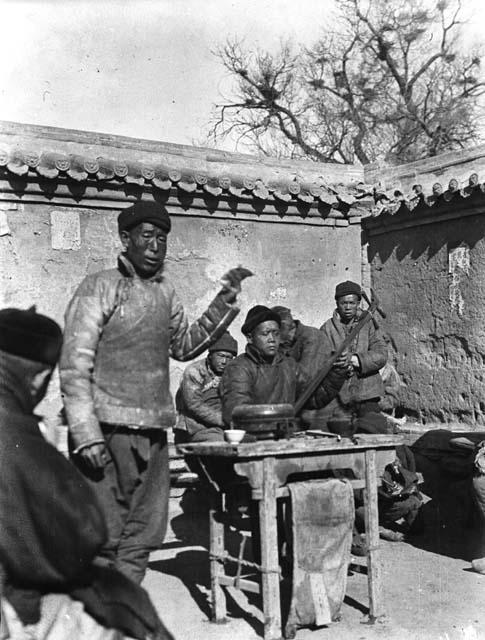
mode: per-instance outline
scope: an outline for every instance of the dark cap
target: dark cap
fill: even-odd
[[[281,320],[283,320],[287,318],[292,318],[292,314],[290,309],[286,307],[282,306],[276,306],[271,308],[273,312],[277,313]]]
[[[267,321],[275,321],[281,327],[281,320],[279,315],[271,309],[262,305],[256,305],[249,310],[241,330],[244,335],[248,335],[260,324]]]
[[[37,313],[34,306],[27,310],[22,310],[14,308],[8,308],[0,310],[0,350],[32,361],[44,363],[53,367],[55,366],[59,357],[62,344],[62,330],[55,321],[48,317]]]
[[[229,332],[225,332],[221,337],[209,346],[208,351],[210,353],[218,351],[225,351],[231,353],[236,356],[237,354],[238,346],[236,340],[231,336]]]
[[[144,222],[150,223],[160,228],[168,234],[171,229],[171,221],[168,213],[163,205],[153,201],[142,201],[137,202],[129,208],[123,210],[118,217],[118,228],[119,232],[123,231],[127,231]]]
[[[362,297],[362,293],[361,286],[355,282],[349,281],[339,283],[336,287],[335,294],[335,299],[337,300],[342,297],[348,295],[352,295],[350,294],[356,295],[360,298]]]

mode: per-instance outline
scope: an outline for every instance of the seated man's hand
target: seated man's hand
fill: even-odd
[[[92,469],[102,469],[106,464],[108,457],[105,443],[96,443],[82,448],[78,454],[85,464]]]

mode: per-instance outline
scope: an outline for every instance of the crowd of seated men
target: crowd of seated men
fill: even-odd
[[[290,309],[280,306],[270,308],[258,304],[249,310],[241,330],[247,341],[244,352],[238,355],[236,341],[227,333],[210,347],[207,357],[186,367],[177,395],[178,420],[176,441],[205,442],[224,441],[224,429],[230,428],[233,409],[239,405],[295,403],[312,378],[325,364],[360,319],[361,287],[347,280],[336,287],[336,310],[320,329],[304,325],[294,318]],[[382,332],[372,323],[367,323],[344,354],[337,360],[327,376],[307,403],[302,414],[302,426],[322,429],[349,436],[357,432],[386,433],[392,429],[384,410],[392,410],[397,394],[395,376],[387,374],[387,395],[380,373],[388,360],[388,345]],[[384,472],[379,502],[382,537],[392,541],[401,541],[405,535],[417,531],[421,525],[418,515],[422,500],[417,487],[413,456],[409,449],[399,446],[397,461]],[[356,495],[356,534],[354,542],[354,553],[365,553],[364,544],[357,534],[364,529],[362,498]]]

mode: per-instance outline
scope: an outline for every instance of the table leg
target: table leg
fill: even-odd
[[[262,498],[259,502],[261,551],[261,564],[263,568],[262,577],[262,593],[264,620],[264,640],[278,640],[282,637],[281,628],[281,613],[277,530],[276,487],[274,472],[274,458],[265,458],[262,462],[263,468],[262,481]]]
[[[365,479],[366,485],[364,493],[365,520],[367,547],[368,547],[367,558],[368,589],[369,593],[369,617],[371,621],[384,614],[382,598],[381,571],[379,549],[379,525],[376,462],[375,450],[367,450],[365,453]]]
[[[210,552],[210,570],[211,582],[212,604],[212,617],[213,621],[219,623],[225,621],[226,615],[226,601],[224,592],[219,581],[220,576],[224,574],[224,565],[214,557],[223,555],[225,550],[224,539],[224,524],[216,518],[222,514],[222,497],[220,493],[214,493],[211,499],[211,504],[209,512]]]

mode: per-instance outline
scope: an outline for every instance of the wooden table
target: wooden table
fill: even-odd
[[[288,495],[287,482],[298,479],[299,474],[351,468],[358,479],[350,481],[354,487],[364,489],[364,499],[367,547],[367,565],[370,621],[383,614],[383,604],[381,598],[381,574],[378,551],[379,539],[377,490],[381,475],[386,465],[395,459],[395,447],[403,443],[399,435],[359,435],[352,440],[344,438],[338,443],[335,439],[308,437],[274,441],[265,440],[252,443],[234,445],[223,443],[199,443],[179,445],[179,451],[185,455],[232,459],[236,474],[248,480],[253,499],[259,502],[261,561],[261,577],[265,640],[278,640],[282,637],[281,622],[278,546],[277,537],[277,498]],[[222,586],[236,586],[244,590],[260,593],[259,584],[250,581],[227,576],[220,558],[224,557],[224,524],[217,519],[217,505],[210,511],[210,559],[213,620],[217,622],[223,621],[226,614],[226,604]]]

